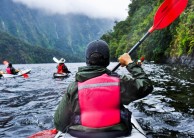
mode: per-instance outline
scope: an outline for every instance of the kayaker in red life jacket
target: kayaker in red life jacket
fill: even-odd
[[[142,65],[143,61],[144,61],[144,57],[141,57],[137,62],[138,65]]]
[[[57,73],[61,74],[64,73],[71,73],[68,69],[66,65],[63,63],[65,63],[65,59],[63,58],[61,58],[58,65],[57,66]]]
[[[140,66],[133,62],[130,56],[126,53],[122,55],[119,59],[121,66],[126,68],[130,74],[126,75],[120,75],[112,72],[106,68],[110,62],[109,50],[108,45],[105,41],[101,40],[97,40],[88,44],[86,52],[86,62],[87,66],[78,68],[78,72],[76,74],[75,82],[72,82],[68,87],[61,101],[58,106],[54,116],[54,122],[56,129],[62,132],[66,132],[73,136],[81,138],[112,138],[122,136],[127,136],[131,134],[132,127],[131,124],[131,112],[123,106],[146,96],[152,92],[153,88],[151,81]]]
[[[6,69],[6,73],[9,74],[14,74],[14,75],[18,73],[20,71],[16,69],[12,66],[12,63],[9,63]]]

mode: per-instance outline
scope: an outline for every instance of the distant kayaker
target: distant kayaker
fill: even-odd
[[[9,74],[14,74],[14,75],[18,73],[20,71],[16,69],[12,66],[12,63],[8,63],[8,65],[6,69],[6,73]]]
[[[131,122],[131,112],[123,105],[127,105],[133,101],[142,98],[146,96],[152,92],[153,88],[151,81],[140,66],[133,62],[130,56],[126,53],[119,57],[119,61],[122,67],[126,67],[126,68],[130,73],[130,75],[123,75],[121,76],[116,73],[112,73],[111,71],[106,68],[110,62],[109,50],[108,45],[105,41],[101,40],[97,40],[88,44],[86,52],[86,62],[87,66],[78,68],[78,72],[76,74],[75,82],[72,82],[68,87],[61,101],[58,106],[54,116],[54,122],[56,129],[62,132],[68,132],[70,135],[81,138],[97,137],[102,138],[110,138],[122,136],[127,136],[131,134],[132,127]]]
[[[143,57],[142,57],[137,61],[137,65],[140,65],[141,66],[145,58]]]
[[[59,64],[57,66],[57,73],[61,74],[64,73],[71,73],[68,69],[66,65],[63,63],[65,63],[65,59],[63,58],[62,57],[59,61]]]

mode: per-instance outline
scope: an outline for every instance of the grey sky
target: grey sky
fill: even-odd
[[[36,9],[40,9],[45,11],[46,13],[51,14],[69,14],[67,13],[82,14],[88,16],[92,18],[107,18],[121,20],[125,19],[127,17],[128,7],[130,0],[74,0],[76,1],[72,0],[12,0],[12,1],[21,3],[25,5],[30,8]]]

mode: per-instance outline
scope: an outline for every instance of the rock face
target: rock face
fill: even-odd
[[[174,64],[178,64],[185,65],[190,67],[194,67],[194,54],[192,54],[188,56],[186,55],[182,55],[184,56],[170,58],[165,61],[168,63]]]

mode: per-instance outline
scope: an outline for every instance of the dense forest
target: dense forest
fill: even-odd
[[[181,56],[188,56],[192,57],[194,46],[194,0],[189,0],[188,4],[186,8],[182,14],[169,26],[164,29],[154,31],[141,45],[132,56],[135,58],[139,58],[143,56],[148,60],[152,60],[156,62],[165,62],[169,59],[180,59]],[[120,55],[125,52],[128,52],[130,48],[132,48],[148,30],[152,25],[155,14],[159,6],[164,1],[162,0],[155,1],[151,0],[132,0],[132,2],[129,6],[128,15],[127,19],[125,21],[117,22],[112,31],[110,31],[102,36],[101,38],[105,40],[109,43],[111,51],[111,57],[114,61]]]
[[[51,63],[53,62],[52,57],[58,57],[56,58],[66,57],[66,61],[75,61],[79,60],[74,57],[68,56],[63,52],[58,52],[58,51],[40,47],[38,46],[33,46],[14,37],[4,32],[0,32],[0,51],[1,55],[0,57],[0,61],[4,61],[5,60],[15,63]]]

